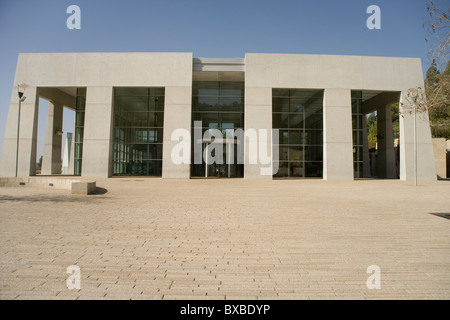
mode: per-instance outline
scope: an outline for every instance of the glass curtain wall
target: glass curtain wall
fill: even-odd
[[[194,129],[194,121],[202,121],[202,138],[207,130],[213,129],[217,129],[221,131],[225,142],[227,128],[229,130],[244,129],[244,82],[193,82],[192,107],[192,124]],[[214,163],[206,164],[203,156],[201,164],[194,164],[194,150],[192,154],[191,177],[243,177],[244,165],[237,163],[237,141],[235,138],[233,143],[226,142],[233,146],[233,159],[227,154],[226,143],[223,146],[223,164]],[[202,140],[202,155],[209,145],[208,141]],[[193,136],[192,150],[195,146],[194,135]],[[215,156],[214,151],[211,149],[211,155]]]
[[[114,137],[113,162],[113,175],[119,175],[156,176],[162,176],[162,163],[164,108],[165,88],[114,88],[114,116],[113,133]]]
[[[273,89],[272,120],[274,129],[279,129],[279,142],[274,141],[274,146],[279,148],[279,170],[273,177],[322,177],[323,163],[323,90],[291,89]]]
[[[82,171],[82,161],[83,143],[84,129],[85,115],[86,93],[86,88],[77,88],[76,95],[76,104],[75,125],[74,132],[75,130],[74,149],[74,175],[80,176]]]
[[[362,91],[351,91],[352,105],[352,121],[353,143],[353,151],[354,173],[354,178],[363,178],[363,121],[365,121],[362,111]]]

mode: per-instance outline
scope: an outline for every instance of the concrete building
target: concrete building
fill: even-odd
[[[404,112],[400,119],[400,132],[398,174],[396,169],[390,105],[398,101],[406,111],[407,103],[405,98],[408,88],[424,87],[420,58],[282,54],[246,54],[244,58],[227,59],[193,58],[192,53],[27,53],[19,55],[6,128],[0,170],[1,176],[14,176],[16,168],[16,149],[18,144],[18,176],[35,176],[36,150],[39,97],[50,101],[44,147],[43,174],[60,174],[62,107],[68,107],[76,112],[73,146],[74,153],[73,174],[88,177],[109,177],[119,175],[161,176],[165,178],[222,177],[242,177],[248,179],[265,179],[299,177],[314,177],[349,180],[367,176],[370,172],[365,115],[376,110],[378,119],[377,176],[381,178],[414,179],[415,166],[414,145],[414,123],[412,113]],[[435,180],[436,172],[428,116],[424,113],[416,120],[417,148],[417,170],[419,179]],[[18,107],[17,87],[26,83],[25,100],[21,105],[20,134],[17,144]],[[190,152],[179,152],[180,140],[174,133],[178,130],[188,134]],[[210,158],[201,156],[209,153],[218,132],[223,134],[223,149],[216,146]],[[224,138],[227,130],[245,130],[245,140],[239,141],[235,136]],[[269,161],[254,161],[255,152],[259,155],[272,151]],[[278,168],[269,174],[261,174],[266,167]],[[176,153],[190,161],[173,161]],[[193,137],[197,129],[201,134],[200,138]],[[213,131],[214,139],[204,136]],[[236,157],[243,151],[243,162]],[[246,135],[251,129],[256,134]],[[271,129],[278,129],[276,136]]]

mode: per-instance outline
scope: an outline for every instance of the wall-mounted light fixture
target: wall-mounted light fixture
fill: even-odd
[[[15,177],[19,176],[18,175],[18,164],[19,148],[19,144],[20,124],[21,103],[25,101],[26,97],[24,95],[25,90],[28,86],[29,85],[23,83],[19,85],[18,86],[18,95],[19,103],[18,114],[17,133],[17,137],[16,156]]]

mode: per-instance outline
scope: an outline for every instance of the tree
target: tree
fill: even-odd
[[[377,117],[375,112],[370,114],[367,118],[368,141],[368,147],[370,151],[370,149],[374,149],[376,148],[377,138]]]
[[[37,170],[41,170],[42,166],[42,162],[43,156],[41,155],[37,164],[36,169]]]
[[[446,68],[443,73],[439,73],[435,65],[431,65],[427,72],[427,77],[425,80],[425,91],[427,98],[431,130],[433,137],[442,137],[450,140],[450,62],[448,62]]]
[[[447,65],[448,58],[448,47],[450,43],[450,7],[448,7],[447,0],[442,1],[438,0],[427,1],[425,5],[426,5],[427,14],[423,22],[423,28],[427,29],[428,35],[424,40],[430,45],[429,52],[431,58],[437,60],[440,66],[443,67]]]
[[[428,34],[425,40],[430,46],[429,51],[429,55],[432,60],[431,65],[427,71],[425,82],[425,91],[427,98],[427,106],[429,114],[432,137],[443,137],[450,140],[450,63],[448,60],[448,48],[450,41],[450,9],[444,0],[444,4],[438,0],[426,2],[427,15],[424,19],[423,27],[427,29]],[[442,73],[439,71],[443,69]]]
[[[437,68],[436,59],[433,59],[432,63],[428,70],[427,69],[425,83],[426,87],[434,87],[437,85],[440,72]]]

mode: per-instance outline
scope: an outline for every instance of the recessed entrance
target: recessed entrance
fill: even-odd
[[[201,139],[193,137],[192,154],[191,177],[212,178],[236,178],[243,177],[244,173],[244,165],[237,162],[239,142],[234,135],[229,134],[237,129],[243,129],[244,125],[244,82],[194,81],[193,86],[192,109],[192,118],[194,130],[201,130]],[[216,139],[222,140],[217,144]],[[201,143],[201,156],[198,154],[200,150]],[[201,163],[197,160],[201,159]]]

